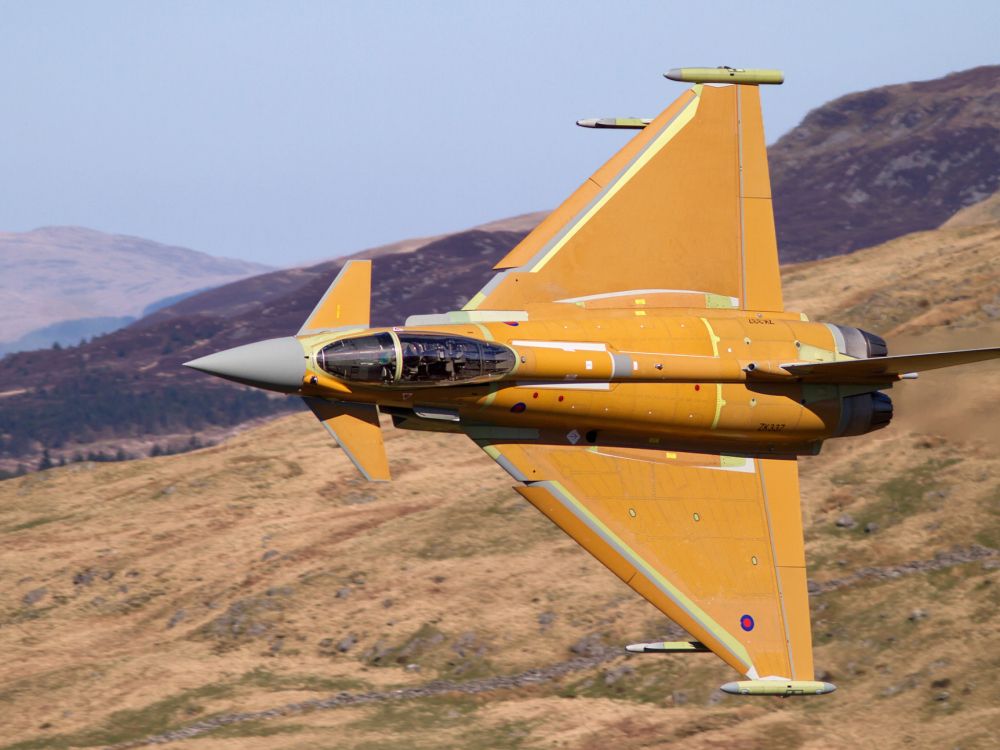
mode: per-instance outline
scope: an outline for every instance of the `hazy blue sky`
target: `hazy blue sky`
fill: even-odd
[[[286,266],[325,258],[410,236],[431,234],[555,205],[623,142],[624,134],[577,129],[574,119],[587,116],[655,115],[684,89],[660,76],[672,66],[782,67],[789,82],[764,92],[769,141],[793,127],[809,109],[843,93],[883,84],[930,78],[973,66],[1000,62],[999,2],[804,2],[625,2],[618,0],[543,2],[18,2],[0,0],[0,230],[24,230],[44,225],[71,224],[145,237],[219,254]]]

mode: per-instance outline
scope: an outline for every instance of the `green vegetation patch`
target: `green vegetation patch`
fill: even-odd
[[[973,537],[977,543],[996,549],[1000,549],[1000,486],[997,486],[985,495],[981,502],[977,503],[976,509],[981,514],[977,516],[977,528]]]
[[[10,703],[23,693],[28,695],[41,692],[50,693],[77,684],[91,675],[99,668],[92,665],[77,665],[36,674],[7,682],[0,690],[0,705]]]
[[[203,718],[202,701],[227,697],[233,693],[233,686],[212,684],[188,690],[160,700],[141,708],[118,711],[112,714],[97,728],[70,734],[53,735],[3,746],[0,750],[62,750],[75,747],[88,747],[110,745],[165,732]]]
[[[607,698],[662,705],[666,697],[671,695],[680,683],[679,674],[680,670],[675,668],[665,660],[654,662],[647,658],[644,664],[635,659],[629,659],[597,668],[574,680],[560,690],[559,696],[569,698],[583,697],[592,698]]]
[[[561,534],[556,527],[534,512],[525,501],[505,488],[479,497],[473,495],[465,498],[459,504],[451,504],[426,512],[421,520],[419,531],[415,529],[403,551],[423,559],[439,560],[470,557],[500,551],[507,553],[527,550],[540,543],[561,538]]]
[[[908,469],[904,472],[879,484],[876,489],[876,497],[859,512],[854,530],[856,534],[863,534],[865,526],[869,523],[874,523],[883,528],[899,522],[913,515],[933,509],[936,502],[944,497],[934,498],[933,492],[940,492],[944,484],[941,475],[944,470],[960,462],[961,458],[948,458],[946,459],[932,459],[916,467]]]
[[[353,736],[369,732],[378,737],[387,737],[383,740],[366,737],[355,746],[369,750],[394,750],[400,747],[434,750],[444,747],[460,747],[466,750],[517,750],[533,746],[531,741],[532,733],[541,722],[535,720],[505,721],[493,724],[478,719],[476,712],[485,700],[461,694],[451,694],[405,702],[390,701],[373,706],[364,718],[351,724],[344,736]]]
[[[1000,584],[992,578],[984,578],[975,587],[972,594],[977,605],[970,618],[972,622],[979,624],[993,621],[1000,608]]]
[[[37,517],[28,521],[8,527],[3,528],[0,533],[11,533],[36,528],[40,526],[65,520],[71,517],[69,514],[62,516],[45,516]]]
[[[739,724],[743,719],[734,712],[719,711],[705,714],[693,720],[680,725],[673,732],[679,738],[686,738],[705,733],[727,728]],[[772,740],[771,731],[773,727],[768,727],[769,745],[782,748],[795,747],[801,744],[801,739],[795,744],[785,744],[775,736]]]
[[[381,667],[390,666],[400,667],[415,664],[423,670],[429,670],[451,678],[472,679],[496,675],[500,673],[487,657],[491,646],[476,633],[471,631],[455,636],[446,633],[429,623],[424,623],[418,630],[395,645],[389,645],[380,640],[363,655],[368,664]]]
[[[359,679],[344,677],[337,677],[333,678],[304,674],[278,674],[259,667],[244,674],[239,680],[239,684],[265,689],[271,691],[308,691],[328,693],[350,690],[368,690],[371,686],[367,683]]]
[[[222,726],[203,735],[220,738],[268,737],[289,734],[296,734],[306,731],[311,731],[313,728],[300,724],[282,724],[261,720],[254,720]]]

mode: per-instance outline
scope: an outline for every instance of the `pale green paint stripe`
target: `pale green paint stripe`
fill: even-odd
[[[722,383],[716,385],[716,407],[711,429],[713,430],[717,429],[723,407],[728,403],[722,398]]]
[[[777,561],[776,539],[774,535],[765,475],[760,460],[757,459],[763,507],[768,530],[775,584],[778,596],[778,604],[785,637],[786,651],[789,667],[789,674],[794,676],[795,670],[789,621],[784,601],[781,574]]]
[[[705,306],[709,309],[738,309],[738,299],[734,303],[734,298],[727,295],[723,295],[712,293],[705,293]]]
[[[694,118],[701,98],[702,86],[697,83],[691,90],[693,97],[633,159],[587,206],[540,249],[538,253],[519,268],[504,270],[497,274],[462,307],[464,311],[476,310],[509,273],[520,271],[535,273],[541,270],[577,231],[598,211],[654,156],[682,129]]]
[[[713,352],[713,356],[717,358],[719,357],[719,353],[718,344],[722,339],[716,335],[713,328],[708,320],[703,317],[698,318],[703,322],[709,334],[709,337]]]
[[[501,452],[497,448],[491,444],[477,441],[480,445],[480,446],[489,457],[496,461],[502,456]]]
[[[491,407],[496,397],[498,390],[498,383],[491,383],[489,386],[489,391],[479,408],[485,409]]]
[[[486,295],[482,292],[477,292],[466,304],[463,309],[468,311],[470,310],[474,310],[486,299]]]
[[[726,405],[726,401],[722,397],[722,384],[716,384],[716,404],[714,416],[711,426],[712,431],[716,429],[720,420],[722,408]],[[705,317],[700,318],[708,332],[713,352],[713,356],[719,358],[719,350],[718,345],[721,340],[721,338],[715,334],[713,327]]]
[[[626,184],[668,143],[693,119],[700,102],[701,88],[693,87],[694,97],[671,120],[664,128],[635,158],[612,183],[608,185],[591,205],[568,229],[543,255],[531,264],[528,270],[533,273],[539,272],[583,226]]]
[[[415,327],[433,325],[443,325],[485,322],[505,322],[509,321],[526,322],[530,318],[526,310],[470,310],[464,309],[437,314],[412,315],[407,318],[405,325],[409,327]]]
[[[532,483],[556,490],[556,497],[564,502],[570,510],[595,531],[631,564],[635,567],[663,593],[697,622],[711,632],[722,645],[745,666],[748,673],[753,667],[752,660],[744,645],[740,642],[651,566],[594,515],[559,482],[555,480],[548,480]]]

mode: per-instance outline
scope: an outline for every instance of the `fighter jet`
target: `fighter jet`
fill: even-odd
[[[836,688],[814,676],[797,464],[797,457],[816,454],[827,439],[862,435],[888,426],[894,409],[886,390],[916,372],[999,357],[1000,347],[891,357],[882,337],[856,328],[811,320],[783,304],[758,86],[783,82],[780,71],[689,68],[670,71],[666,77],[694,84],[655,118],[583,120],[580,125],[635,128],[635,136],[494,267],[498,273],[460,311],[411,317],[398,327],[370,328],[371,261],[348,261],[296,335],[246,345],[187,362],[187,366],[234,381],[301,397],[367,480],[391,479],[378,415],[390,415],[395,428],[465,434],[517,482],[515,490],[632,588],[692,636],[693,641],[631,644],[629,652],[713,652],[743,677],[721,688],[736,695],[825,695]]]

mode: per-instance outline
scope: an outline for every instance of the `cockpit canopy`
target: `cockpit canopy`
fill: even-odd
[[[389,332],[353,338],[340,339],[325,347],[317,353],[317,362],[320,367],[336,377],[345,380],[374,383],[391,383],[395,378],[397,359],[395,342]]]
[[[514,353],[507,346],[466,337],[432,333],[387,332],[351,338],[339,339],[317,352],[317,365],[338,378],[350,381],[388,385],[429,385],[452,382],[465,382],[494,379],[512,370],[516,362]]]

